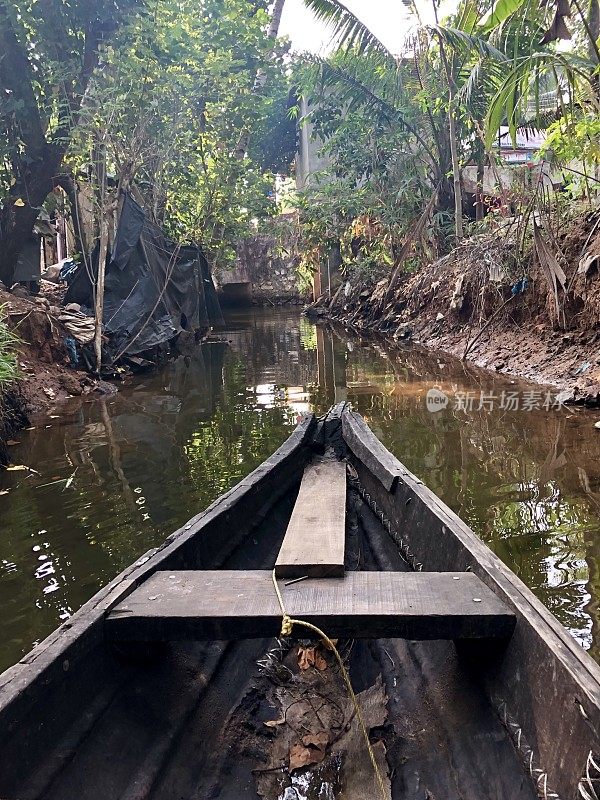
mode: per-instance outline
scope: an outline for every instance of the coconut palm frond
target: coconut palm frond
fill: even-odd
[[[323,88],[335,86],[337,99],[350,113],[354,108],[373,109],[387,123],[393,123],[405,129],[418,143],[431,159],[435,158],[430,146],[414,123],[409,118],[405,108],[399,103],[400,98],[396,97],[394,102],[382,96],[358,77],[350,72],[340,68],[329,61],[321,60],[320,65],[322,84]]]
[[[475,62],[467,64],[459,73],[459,78],[457,82],[460,87],[457,93],[457,98],[467,106],[481,99],[481,103],[485,105],[489,97],[494,95],[503,81],[506,74],[506,64],[490,61],[480,57]]]
[[[442,25],[427,26],[427,29],[431,35],[436,37],[449,47],[458,52],[467,53],[476,53],[481,56],[502,62],[507,62],[507,56],[485,39],[479,36],[460,29]]]
[[[507,123],[513,142],[516,136],[516,130],[523,122],[528,121],[539,128],[543,127],[543,120],[553,109],[562,108],[565,102],[565,97],[572,97],[576,93],[581,97],[588,96],[593,100],[591,62],[580,56],[565,52],[543,51],[519,60],[503,81],[490,103],[486,117],[485,129],[488,146],[493,141],[501,125]]]
[[[303,0],[306,7],[313,12],[316,18],[334,30],[334,34],[340,44],[349,48],[356,47],[360,53],[368,50],[376,53],[385,59],[393,58],[391,53],[372,31],[363,23],[339,0]]]

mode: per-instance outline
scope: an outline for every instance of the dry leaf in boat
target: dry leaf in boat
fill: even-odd
[[[302,743],[308,747],[316,747],[325,750],[329,740],[329,734],[324,730],[314,733],[307,734],[302,737]]]
[[[315,734],[308,734],[303,737],[301,743],[293,745],[290,749],[289,754],[289,771],[291,772],[300,768],[320,763],[324,758],[329,737],[326,731],[322,731]]]
[[[301,670],[306,670],[313,666],[320,671],[324,671],[328,666],[326,661],[319,649],[319,645],[304,647],[299,645],[298,652],[298,665]]]
[[[274,720],[270,720],[263,722],[266,727],[272,728],[276,727],[285,723],[285,717],[281,717],[280,719]]]

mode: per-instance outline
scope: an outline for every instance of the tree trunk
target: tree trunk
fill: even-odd
[[[104,209],[101,212],[98,269],[95,298],[95,316],[94,347],[96,363],[96,372],[99,376],[101,372],[102,348],[102,327],[103,317],[104,287],[109,228],[108,223],[108,215]]]
[[[484,217],[483,190],[484,178],[484,153],[479,153],[477,164],[476,191],[476,205],[475,209],[476,215],[476,221],[481,221]]]
[[[451,155],[453,178],[455,219],[455,237],[458,242],[463,238],[462,197],[462,192],[459,157],[458,152],[458,143],[454,110],[455,85],[454,74],[454,56],[452,56],[452,69],[448,60],[444,43],[440,37],[439,41],[440,53],[448,88],[448,108],[449,140]],[[438,6],[436,0],[432,0],[435,21],[438,25]]]
[[[275,0],[273,7],[269,26],[267,32],[267,37],[273,39],[277,37],[283,10],[285,4],[285,0]],[[243,160],[248,149],[250,137],[250,129],[244,128],[241,132],[234,151],[234,157],[237,162]],[[266,82],[266,74],[260,68],[257,72],[254,84],[254,93],[263,88]]]
[[[33,158],[31,167],[23,177],[11,188],[11,193],[4,201],[0,209],[0,279],[8,288],[12,285],[15,269],[20,252],[30,236],[44,201],[55,185],[55,178],[62,159],[62,153],[57,153],[55,149],[48,146],[37,158]]]
[[[110,210],[107,203],[106,190],[107,183],[106,160],[106,150],[104,141],[100,141],[95,145],[93,155],[98,183],[97,198],[97,203],[99,223],[99,246],[98,265],[95,292],[95,315],[94,348],[96,363],[96,372],[99,376],[101,372],[102,350],[102,332],[105,276],[107,254],[108,250]]]
[[[591,41],[588,42],[588,54],[591,60],[598,63],[598,48],[594,46],[594,42],[597,43],[600,36],[600,4],[599,0],[589,0],[587,19],[589,31],[591,36]]]
[[[440,51],[444,65],[448,84],[448,95],[449,101],[448,110],[449,138],[452,166],[454,198],[455,226],[455,237],[458,242],[463,238],[463,229],[462,192],[458,144],[454,106],[454,94],[453,77],[446,56],[444,45],[440,41]]]
[[[58,176],[55,183],[63,189],[69,201],[71,212],[76,251],[82,254],[84,259],[88,251],[85,235],[82,225],[82,218],[79,203],[76,184],[71,174],[64,173]]]

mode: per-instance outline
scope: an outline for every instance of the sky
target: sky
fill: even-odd
[[[393,53],[401,52],[403,41],[414,23],[410,18],[401,0],[345,0],[345,4]],[[331,39],[331,31],[315,20],[313,15],[305,7],[302,0],[286,0],[281,22],[280,35],[290,37],[293,50],[298,52],[307,51],[322,55],[326,53]],[[424,24],[433,21],[432,6],[430,0],[416,0]],[[451,0],[442,3],[441,16],[450,12],[456,3]]]

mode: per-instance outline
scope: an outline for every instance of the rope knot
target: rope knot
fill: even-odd
[[[280,635],[283,637],[289,636],[292,634],[293,626],[293,622],[291,618],[285,613],[282,618],[281,633]]]

